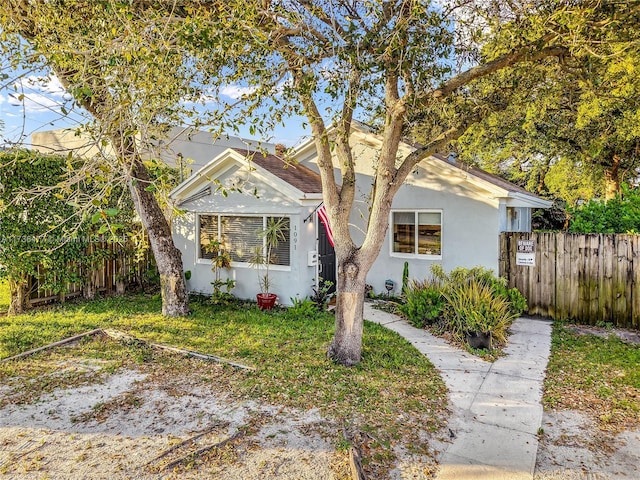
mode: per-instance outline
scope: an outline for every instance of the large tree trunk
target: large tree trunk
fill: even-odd
[[[337,301],[335,313],[336,317],[335,323],[336,327],[333,341],[327,354],[336,362],[343,365],[350,366],[358,364],[361,360],[363,325],[363,310],[365,290],[366,271],[352,259],[338,261]]]
[[[621,159],[619,155],[613,155],[610,166],[606,167],[605,172],[605,199],[608,200],[615,198],[620,192],[620,169]]]
[[[160,276],[162,303],[162,315],[176,317],[189,314],[188,296],[186,290],[181,253],[174,245],[169,224],[151,189],[152,184],[149,172],[136,151],[135,140],[129,135],[112,135],[112,140],[119,151],[128,180],[128,184],[132,200],[144,227],[145,227]]]
[[[183,266],[180,252],[174,245],[169,225],[153,193],[147,189],[151,182],[146,168],[137,157],[133,162],[131,173],[132,177],[128,184],[134,204],[148,235],[150,245],[154,255],[160,278],[162,301],[162,314],[166,316],[183,316],[189,314],[189,307],[183,271]]]
[[[15,279],[9,278],[10,302],[8,311],[8,315],[18,315],[23,313],[28,304],[28,282],[25,278]]]

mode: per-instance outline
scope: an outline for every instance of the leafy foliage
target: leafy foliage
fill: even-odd
[[[449,332],[459,341],[464,342],[466,334],[471,331],[490,332],[498,345],[506,342],[506,334],[509,324],[527,308],[526,300],[516,288],[508,289],[504,278],[495,278],[492,271],[481,267],[476,267],[469,269],[459,267],[447,274],[440,265],[432,265],[432,279],[421,281],[412,280],[405,292],[404,302],[399,305],[398,310],[405,315],[412,324],[419,327],[435,324],[437,328]]]
[[[570,211],[572,217],[568,230],[575,233],[640,233],[640,190],[624,187],[622,195],[618,195],[613,199],[605,201],[592,200],[585,204]]]
[[[89,243],[87,224],[77,226],[79,222],[75,217],[76,210],[66,200],[58,186],[68,174],[66,158],[37,154],[23,150],[0,154],[0,277],[6,277],[12,290],[12,311],[21,309],[25,301],[27,283],[30,276],[40,277],[46,287],[57,293],[64,293],[69,283],[81,281],[78,267],[85,258],[84,253]],[[39,185],[41,192],[30,190]]]
[[[312,289],[313,292],[310,298],[315,304],[317,309],[320,311],[326,310],[327,306],[334,294],[332,291],[334,284],[333,282],[320,278],[318,286],[313,286]]]
[[[291,298],[292,306],[288,309],[288,313],[294,318],[308,318],[316,316],[318,312],[317,306],[315,302],[309,298],[301,299],[297,297]]]
[[[517,316],[511,310],[509,301],[503,297],[496,295],[490,285],[477,278],[470,277],[465,282],[455,283],[449,286],[443,294],[447,302],[443,312],[447,330],[460,340],[464,340],[467,333],[474,332],[491,333],[493,340],[500,344],[506,343],[506,333],[508,328]]]
[[[432,323],[442,315],[443,308],[445,304],[445,298],[443,294],[442,284],[434,281],[423,281],[411,280],[404,291],[404,303],[400,303],[397,308],[402,313],[406,316],[410,323],[419,328],[424,327]]]
[[[76,165],[72,158],[49,155],[23,150],[0,153],[0,277],[5,277],[10,285],[12,299],[10,312],[20,311],[27,302],[29,278],[36,277],[40,289],[64,295],[72,283],[83,284],[86,296],[93,296],[94,277],[107,257],[113,258],[127,273],[115,279],[127,283],[135,276],[141,277],[142,273],[135,270],[143,260],[147,246],[145,236],[133,222],[131,205],[119,198],[118,187],[111,188],[114,197],[104,196],[90,206],[79,207],[77,197],[91,196],[92,192],[101,188],[94,182],[84,182],[71,189],[66,182]],[[124,257],[133,257],[135,261],[131,268],[125,268]],[[111,242],[118,242],[122,247],[113,251],[107,246]]]

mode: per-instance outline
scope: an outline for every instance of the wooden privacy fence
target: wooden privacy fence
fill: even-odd
[[[527,299],[529,313],[557,319],[568,319],[591,325],[607,322],[619,327],[640,328],[640,235],[545,233],[522,233],[508,232],[500,235],[500,275],[507,279],[510,287],[517,287]],[[518,241],[533,240],[535,248],[535,266],[517,266]]]
[[[43,303],[59,301],[80,296],[90,298],[97,293],[110,294],[114,293],[119,294],[123,293],[128,286],[132,284],[144,285],[144,276],[148,269],[153,267],[153,258],[149,251],[140,259],[136,259],[131,246],[110,242],[101,241],[91,245],[89,253],[98,250],[103,252],[103,258],[95,263],[94,268],[78,267],[76,274],[85,281],[67,284],[65,294],[57,294],[52,291],[42,287],[41,281],[42,275],[33,276],[29,278],[28,293],[28,304],[33,306]],[[44,271],[44,267],[38,266],[38,272]]]

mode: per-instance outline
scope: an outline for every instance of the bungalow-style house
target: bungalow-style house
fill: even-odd
[[[293,299],[310,295],[320,279],[335,280],[335,258],[324,227],[315,214],[322,201],[320,178],[317,172],[315,146],[311,139],[283,160],[281,152],[263,153],[240,148],[227,148],[170,193],[173,201],[186,213],[174,222],[174,242],[182,252],[185,271],[191,271],[187,285],[191,292],[211,293],[214,276],[208,244],[217,239],[231,255],[232,267],[222,274],[237,281],[233,294],[242,298],[254,298],[259,289],[257,272],[249,263],[251,251],[263,241],[257,234],[270,218],[284,218],[288,225],[286,240],[279,243],[275,264],[271,268],[272,292],[278,295],[281,304],[291,304]],[[394,198],[386,237],[378,258],[368,275],[368,282],[376,292],[385,292],[385,282],[392,279],[396,292],[401,283],[405,260],[409,263],[409,273],[412,278],[426,278],[429,274],[431,264],[438,263],[447,271],[459,266],[467,267],[482,266],[497,271],[499,254],[499,233],[503,231],[530,231],[532,208],[550,208],[550,203],[499,177],[440,155],[435,155],[422,161],[409,176]],[[352,234],[355,241],[362,240],[367,221],[368,199],[374,163],[381,144],[380,138],[359,124],[354,128],[351,139],[357,164],[358,197],[351,216]],[[399,156],[409,154],[415,147],[403,143]]]

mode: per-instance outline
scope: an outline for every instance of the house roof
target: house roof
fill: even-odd
[[[455,167],[507,191],[513,193],[519,193],[534,196],[536,195],[517,185],[511,182],[510,182],[499,176],[485,171],[477,167],[466,164],[457,160],[451,160],[446,156],[442,154],[434,154],[433,157],[447,164]]]
[[[450,161],[447,155],[435,154],[421,161],[427,163],[443,163],[450,168],[457,170],[464,174],[469,181],[491,191],[496,195],[502,197],[506,196],[524,205],[536,208],[547,208],[551,207],[551,202],[536,195],[519,186],[504,179],[481,169],[456,160]],[[354,121],[352,125],[352,133],[361,133],[360,141],[374,140],[378,145],[382,141],[381,137],[374,132],[372,128],[360,122]],[[315,147],[312,137],[296,149],[295,156],[302,157]],[[418,149],[421,145],[404,138],[402,143],[411,149]]]
[[[320,175],[309,168],[299,164],[287,162],[279,156],[271,154],[265,155],[259,152],[240,149],[233,149],[254,163],[306,194],[322,193],[322,188]]]
[[[253,171],[252,176],[268,185],[272,189],[297,202],[312,201],[316,202],[322,199],[322,192],[320,175],[305,166],[286,162],[283,158],[269,153],[265,154],[251,150],[239,148],[228,148],[217,156],[175,188],[169,195],[179,205],[211,193],[211,183],[231,169],[234,165],[244,169],[248,172]],[[231,187],[235,187],[234,183]]]

